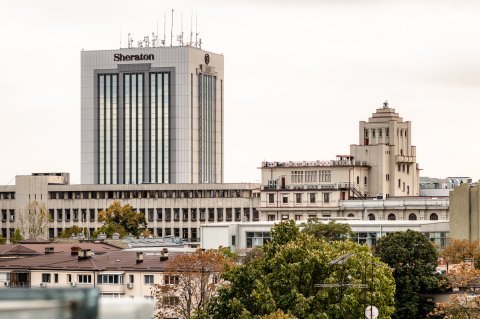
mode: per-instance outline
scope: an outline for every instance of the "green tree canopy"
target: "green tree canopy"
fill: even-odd
[[[10,237],[10,241],[12,244],[16,244],[24,239],[21,230],[18,228],[16,228],[13,234],[12,233]]]
[[[346,240],[351,234],[351,229],[349,224],[345,223],[336,223],[335,221],[331,221],[328,223],[323,223],[317,219],[309,219],[306,223],[302,224],[302,232],[306,233],[319,238],[323,238],[327,240]]]
[[[98,217],[98,222],[105,222],[105,224],[95,232],[95,235],[99,233],[105,233],[107,237],[111,237],[116,232],[123,236],[130,234],[137,236],[140,234],[147,225],[145,215],[139,212],[135,212],[129,203],[123,206],[119,201],[114,201],[107,209],[99,212]]]
[[[61,238],[69,238],[73,235],[78,235],[76,234],[82,233],[85,235],[87,234],[87,230],[80,227],[76,225],[73,225],[73,226],[62,231],[60,235]]]
[[[265,254],[259,254],[244,264],[231,269],[223,276],[230,284],[220,289],[217,296],[209,304],[204,314],[204,318],[271,318],[278,314],[285,314],[292,318],[362,318],[366,306],[373,303],[380,311],[380,318],[389,318],[393,311],[394,283],[390,268],[377,258],[371,256],[369,248],[349,241],[328,241],[299,230],[293,221],[278,223],[272,229],[272,240],[264,245]],[[361,289],[365,284],[368,289]],[[319,283],[323,287],[315,287]]]
[[[422,294],[438,286],[438,277],[435,272],[437,263],[437,252],[433,244],[424,235],[416,231],[408,230],[405,232],[398,232],[390,233],[380,239],[376,247],[376,254],[384,262],[394,269],[393,275],[396,283],[395,306],[396,310],[391,318],[425,318],[428,313],[433,309],[433,305],[429,304]]]

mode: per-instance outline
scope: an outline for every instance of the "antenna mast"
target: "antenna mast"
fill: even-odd
[[[162,46],[165,46],[166,44],[166,14],[164,14],[164,26],[163,39],[161,41]]]
[[[191,12],[190,30],[190,37],[189,46],[192,46],[193,34],[193,12]]]
[[[172,9],[171,25],[171,39],[170,46],[174,45],[173,44],[173,29],[174,13],[174,9]]]

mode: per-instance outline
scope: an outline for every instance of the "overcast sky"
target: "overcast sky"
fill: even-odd
[[[175,9],[174,34],[180,33],[182,13],[185,33],[189,34],[191,13],[197,16],[204,49],[225,54],[225,182],[257,182],[260,178],[258,167],[263,160],[327,160],[349,152],[349,145],[358,143],[358,121],[367,120],[386,98],[403,118],[412,122],[412,136],[423,176],[437,177],[462,176],[480,177],[479,125],[480,121],[480,1],[393,1],[385,0],[205,1],[17,1],[0,1],[0,185],[13,184],[15,175],[36,172],[70,172],[74,183],[80,183],[80,49],[115,49],[126,45],[128,32],[138,41],[158,28],[162,34],[164,15],[170,20],[171,9]]]

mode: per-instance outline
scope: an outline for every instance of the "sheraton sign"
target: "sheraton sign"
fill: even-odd
[[[116,53],[118,54],[114,54],[114,61],[143,61],[154,60],[154,55],[152,54],[148,54],[128,55],[122,55],[124,54]]]

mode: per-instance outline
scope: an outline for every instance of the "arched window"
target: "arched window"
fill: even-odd
[[[416,214],[412,213],[411,213],[408,218],[410,220],[417,220],[417,218]]]
[[[368,220],[375,220],[375,215],[371,213],[368,215]]]
[[[430,216],[430,220],[438,220],[438,215],[436,213],[432,213]]]
[[[351,213],[350,214],[349,213],[347,217],[351,218],[355,217],[355,215]]]
[[[396,220],[396,216],[393,214],[389,214],[388,216],[388,220]]]

